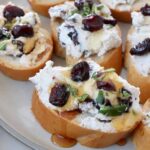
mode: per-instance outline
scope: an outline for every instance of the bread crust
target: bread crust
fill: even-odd
[[[140,124],[135,131],[133,138],[133,141],[135,145],[136,149],[137,150],[149,150],[150,148],[150,128],[142,123],[140,123]],[[150,111],[150,99],[144,104],[144,108],[143,108],[145,112],[146,109]]]
[[[47,3],[38,3],[37,0],[28,0],[33,10],[45,16],[49,17],[48,9],[53,6],[58,5],[65,2],[66,1],[68,0],[57,0]]]
[[[117,48],[113,49],[108,52],[103,56],[101,57],[96,56],[98,55],[94,56],[96,55],[90,57],[91,59],[95,61],[102,66],[107,69],[108,68],[115,68],[117,73],[119,74],[121,72],[122,66],[122,45],[121,45]],[[52,33],[52,37],[54,42],[54,51],[57,56],[61,57],[66,59],[66,64],[68,65],[72,65],[76,63],[76,62],[80,60],[78,59],[77,59],[69,55],[66,55],[65,50],[61,45],[58,38],[57,29],[60,24],[63,21],[60,19],[52,19],[51,21],[51,25],[50,25]],[[119,27],[117,27],[118,29],[118,31],[121,37],[121,32]],[[87,59],[85,58],[79,58],[82,59]]]
[[[127,129],[121,132],[111,133],[105,133],[99,130],[93,130],[85,128],[82,127],[65,117],[64,117],[55,111],[47,108],[41,101],[38,95],[38,92],[35,90],[33,94],[32,101],[32,110],[36,118],[40,123],[43,128],[49,132],[53,134],[57,134],[61,135],[65,137],[76,139],[80,144],[90,147],[98,148],[101,147],[105,147],[114,144],[120,140],[121,139],[126,137],[137,125],[138,124],[136,124],[130,128]]]
[[[15,80],[20,80],[25,81],[29,79],[29,77],[34,76],[39,70],[39,69],[43,68],[46,62],[51,58],[53,49],[53,43],[51,38],[50,35],[48,40],[47,38],[47,44],[50,45],[46,50],[45,48],[45,51],[41,57],[44,58],[40,61],[42,62],[38,62],[37,65],[30,67],[16,67],[13,65],[10,64],[12,63],[5,62],[5,58],[1,59],[0,57],[0,71],[11,78]],[[46,32],[45,29],[44,31]],[[49,34],[48,32],[47,34]]]
[[[130,51],[130,50],[132,47],[131,43],[128,39],[127,37],[126,48],[125,61],[125,65],[127,69],[127,78],[128,82],[134,85],[135,86],[139,87],[141,92],[140,97],[140,101],[142,104],[146,102],[145,101],[149,98],[150,98],[150,94],[149,90],[150,84],[150,76],[143,76],[136,68],[136,67],[133,62],[131,58]],[[134,32],[134,28],[132,26],[128,33],[128,36],[132,33]]]

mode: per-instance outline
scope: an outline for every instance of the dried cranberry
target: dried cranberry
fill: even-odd
[[[4,8],[3,15],[8,21],[11,21],[16,17],[24,16],[25,13],[24,12],[22,9],[16,6],[10,5],[8,5]]]
[[[84,28],[84,29],[89,31],[92,32],[99,30],[103,27],[103,18],[101,16],[97,15],[92,15],[90,16],[86,17],[88,18],[83,19],[82,24],[83,22]]]
[[[17,38],[21,36],[26,37],[32,37],[34,34],[33,27],[30,25],[17,25],[15,26],[14,26],[12,30],[12,36],[13,34],[14,38]]]
[[[98,89],[102,89],[108,91],[115,91],[116,90],[115,86],[112,82],[98,81],[97,82],[97,87]]]
[[[103,22],[104,20],[104,24],[109,24],[113,26],[115,26],[117,24],[117,20],[115,19],[104,19]]]
[[[67,89],[66,85],[58,83],[56,83],[56,84],[51,90],[50,99],[49,97],[49,102],[55,106],[61,107],[65,105],[67,102],[70,94],[68,90]]]
[[[143,55],[149,52],[150,52],[150,38],[145,39],[142,43],[137,44],[133,49],[132,47],[130,51],[131,55]]]
[[[75,0],[74,5],[79,9],[77,10],[82,10],[84,6],[84,0]]]
[[[150,16],[150,7],[147,3],[145,6],[141,8],[141,11],[144,16]]]
[[[80,62],[73,67],[71,72],[71,76],[72,80],[76,82],[85,81],[89,79],[89,74],[90,68],[87,62],[83,61],[81,62]]]
[[[3,27],[4,28],[0,28],[0,40],[1,40],[5,38],[9,39],[11,35],[10,33],[7,29]]]

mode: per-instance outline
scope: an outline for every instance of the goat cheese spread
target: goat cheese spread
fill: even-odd
[[[43,69],[33,77],[29,79],[34,83],[40,99],[43,104],[49,109],[55,110],[61,113],[67,111],[80,110],[82,113],[79,114],[72,120],[77,123],[81,126],[87,128],[95,130],[101,130],[105,132],[116,132],[122,125],[128,126],[130,122],[135,122],[139,119],[137,114],[141,113],[141,108],[139,104],[139,96],[140,92],[138,88],[136,88],[120,77],[114,72],[110,68],[109,70],[105,70],[97,64],[90,60],[85,61],[81,61],[73,67],[52,67],[53,63],[52,61],[48,61],[44,69]],[[81,79],[87,72],[82,75],[80,71],[81,78],[75,74],[74,74],[73,70],[81,67],[84,65],[84,72],[88,64],[89,68],[89,79],[80,82],[72,81],[76,78]],[[69,84],[69,88],[70,96],[67,96],[67,101],[62,106],[62,103],[66,97],[69,91],[61,91],[64,90],[64,86],[67,86],[67,90]],[[124,124],[122,121],[118,122],[118,118],[125,115]],[[105,90],[98,88],[98,84],[104,88]],[[60,95],[62,96],[60,98],[65,97],[61,100],[56,97]],[[54,96],[56,98],[54,102],[53,100]],[[123,108],[125,105],[126,109]],[[100,80],[100,84],[98,83]],[[61,92],[57,92],[60,90]],[[66,92],[66,96],[64,93]]]
[[[106,22],[113,21],[114,19],[111,15],[111,13],[109,9],[104,5],[100,3],[96,4],[93,4],[92,11],[94,11],[95,12],[91,12],[90,8],[85,5],[82,12],[80,10],[79,13],[73,2],[66,2],[65,4],[57,6],[50,8],[49,13],[52,19],[59,18],[63,19],[64,20],[62,24],[57,28],[58,36],[60,42],[62,46],[62,47],[66,48],[66,54],[75,58],[79,58],[84,57],[86,58],[93,55],[102,56],[108,52],[110,50],[114,48],[118,48],[121,44],[121,40],[119,31],[117,26],[110,23],[103,23],[101,28],[93,32],[90,31],[85,29],[86,24],[84,25],[82,20],[86,19],[94,14],[95,15],[100,15]],[[85,10],[89,10],[88,14]],[[95,24],[95,22],[92,23]],[[94,21],[94,16],[93,19]]]

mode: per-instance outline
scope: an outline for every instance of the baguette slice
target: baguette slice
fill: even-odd
[[[125,65],[127,69],[127,78],[129,82],[130,83],[134,85],[135,86],[139,87],[141,92],[140,98],[140,102],[143,103],[150,97],[149,86],[150,88],[150,76],[144,76],[138,71],[131,58],[130,51],[130,50],[132,47],[131,43],[128,39],[127,37],[126,48],[125,64]],[[128,35],[132,34],[134,32],[134,28],[132,26],[128,33]]]
[[[112,14],[112,16],[118,20],[119,21],[123,22],[128,23],[132,21],[131,16],[131,12],[134,11],[139,11],[141,8],[142,7],[147,3],[150,1],[147,0],[142,0],[135,2],[135,5],[134,3],[131,9],[132,10],[121,10],[117,8],[115,9],[110,7]],[[101,0],[102,2],[107,4],[109,2],[105,2],[105,0]]]
[[[49,93],[48,93],[48,97],[43,95],[46,91],[50,91],[50,88],[56,84],[51,83],[52,79],[56,83],[62,82],[59,78],[57,82],[57,75],[58,75],[60,79],[61,77],[58,72],[54,72],[57,70],[51,70],[49,64],[47,63],[45,68],[38,73],[35,77],[30,78],[30,80],[36,84],[36,89],[33,93],[32,102],[32,110],[36,118],[44,129],[53,134],[57,134],[65,137],[70,138],[77,140],[80,144],[90,147],[92,147],[96,148],[109,146],[116,143],[117,142],[121,139],[124,138],[137,126],[141,119],[141,112],[140,107],[138,103],[139,90],[137,88],[130,86],[131,89],[133,89],[132,97],[133,103],[137,105],[136,112],[138,114],[134,115],[132,112],[132,109],[135,109],[133,104],[131,110],[130,109],[128,113],[124,113],[121,115],[116,117],[110,124],[114,126],[116,130],[114,131],[109,129],[108,128],[106,132],[105,125],[107,126],[107,122],[101,129],[94,129],[90,127],[85,127],[79,123],[76,119],[76,118],[83,114],[76,109],[78,108],[72,109],[73,106],[71,100],[75,101],[75,99],[69,98],[67,103],[62,107],[58,107],[54,108],[53,109],[54,105],[52,107],[49,101]],[[68,76],[68,72],[63,72],[64,77],[66,78],[62,81],[64,82],[68,82],[73,83],[75,87],[77,83],[70,81],[70,76]],[[81,84],[86,84],[85,81],[84,82],[80,82],[80,88],[78,92],[82,92],[81,87],[82,89]],[[114,72],[115,77],[110,78],[115,82],[118,77]],[[91,87],[93,90],[94,84],[93,87],[90,86],[88,87],[92,92]],[[61,70],[61,67],[56,67],[55,69]],[[88,82],[92,82],[90,77],[89,81],[87,79],[87,83]],[[120,89],[120,84],[115,83]],[[38,89],[39,89],[44,92],[44,93],[40,93]],[[95,68],[93,65],[93,69],[98,67],[96,64]],[[68,70],[66,67],[63,71]],[[46,85],[42,84],[46,81]],[[136,96],[137,100],[135,102],[135,98]],[[47,79],[48,76],[51,79]],[[93,123],[91,119],[91,124]],[[126,81],[124,81],[125,83],[126,85]],[[50,76],[51,73],[51,78]],[[94,89],[93,92],[95,91]],[[96,123],[98,122],[93,122]]]
[[[13,59],[5,57],[0,57],[0,71],[1,71],[6,75],[10,77],[15,80],[21,80],[25,81],[29,79],[29,77],[34,76],[39,70],[39,69],[43,68],[46,62],[50,59],[52,55],[53,43],[49,33],[45,30],[41,28],[40,30],[44,33],[45,33],[46,44],[45,42],[45,44],[49,45],[45,50],[43,53],[39,54],[37,63],[36,64],[36,65],[29,67],[31,66],[27,67],[22,66],[15,64],[17,63],[14,63]],[[36,52],[36,49],[35,50]]]
[[[90,57],[91,59],[95,61],[100,65],[107,69],[108,68],[115,68],[117,73],[119,74],[121,72],[122,66],[122,45],[120,45],[120,47],[113,49],[109,51],[105,54],[103,55],[105,56],[99,57],[94,55]],[[66,64],[68,65],[72,65],[79,61],[79,59],[77,59],[69,55],[66,55],[65,48],[62,47],[59,41],[57,31],[58,26],[62,23],[62,19],[52,19],[50,25],[50,26],[52,32],[52,36],[54,43],[54,51],[57,56],[61,57],[66,59]],[[118,31],[121,37],[121,32],[119,27],[118,26]],[[80,58],[81,60],[86,59],[84,58]]]
[[[135,131],[133,138],[133,141],[135,145],[136,149],[137,150],[149,150],[150,148],[150,127],[146,125],[143,123],[141,123],[137,128]],[[144,105],[143,110],[145,112],[149,112],[150,110],[150,98],[149,101],[148,99]]]
[[[50,7],[63,3],[68,0],[28,0],[33,10],[45,16],[49,17],[48,10]]]

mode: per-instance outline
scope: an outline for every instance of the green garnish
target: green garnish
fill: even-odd
[[[119,97],[123,99],[128,99],[133,95],[131,93],[124,89],[121,89],[119,92]]]
[[[101,80],[105,77],[102,75],[106,73],[110,73],[115,72],[115,69],[113,68],[109,68],[111,69],[107,69],[100,72],[94,72],[92,76],[93,79],[97,80]]]
[[[110,116],[117,116],[121,115],[126,111],[127,107],[126,105],[118,105],[114,106],[104,106],[100,108],[99,113],[102,113],[103,115]]]
[[[89,16],[87,15],[91,14],[91,10],[88,4],[86,5],[84,5],[83,10],[81,14],[83,15],[81,16]]]
[[[105,99],[104,96],[104,94],[102,90],[101,89],[98,93],[98,95],[96,99],[96,102],[100,104],[103,104]]]
[[[90,96],[87,94],[83,94],[82,96],[78,97],[78,99],[80,102],[84,102],[86,99],[87,98]]]
[[[2,51],[6,49],[7,44],[4,40],[4,42],[1,42],[0,45],[0,51]]]
[[[73,97],[76,97],[78,93],[78,90],[77,89],[72,87],[68,84],[67,87],[68,90]]]

